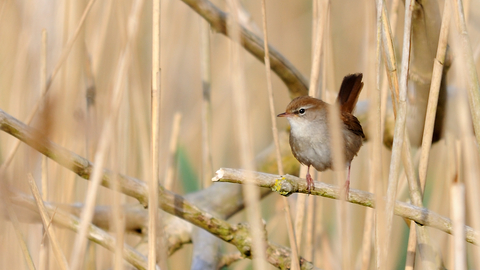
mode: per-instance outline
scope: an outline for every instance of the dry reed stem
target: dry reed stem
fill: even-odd
[[[421,155],[419,169],[419,186],[411,182],[411,178],[415,176],[413,172],[413,168],[409,167],[407,174],[409,180],[409,184],[411,197],[415,205],[420,206],[422,205],[422,199],[426,181],[426,177],[429,153],[432,139],[439,92],[446,52],[448,33],[448,28],[450,21],[450,14],[449,1],[445,1],[444,12],[442,17],[442,21],[436,59],[434,62],[433,72],[427,109],[424,131],[422,140]],[[409,237],[409,250],[407,254],[407,265],[410,262],[414,262],[415,250],[416,245],[414,244],[417,238]],[[422,239],[426,239],[426,233],[424,229],[417,226],[417,230],[411,230],[410,233],[414,233]],[[430,260],[427,258],[422,257],[424,263]],[[419,242],[419,247],[422,248],[424,243]],[[411,156],[404,155],[407,159]],[[414,258],[408,259],[410,255]],[[405,144],[404,149],[408,146]],[[410,245],[410,241],[414,242]],[[432,247],[429,243],[428,246]],[[413,223],[411,227],[413,229]],[[421,255],[423,253],[421,249]],[[410,153],[409,151],[405,153]]]
[[[384,19],[384,27],[389,29],[383,32],[386,34],[384,38],[385,48],[386,64],[387,70],[392,71],[388,73],[391,88],[396,90],[392,92],[392,97],[395,96],[393,93],[398,94],[398,81],[396,77],[396,64],[394,51],[390,33],[391,31],[387,20]],[[402,157],[405,168],[409,171],[407,173],[411,196],[413,196],[415,205],[421,206],[422,197],[421,190],[415,178],[416,175],[413,171],[413,165],[411,159],[409,148],[408,137],[403,145],[404,151]],[[418,236],[422,239],[423,244],[427,244],[429,241],[426,233],[423,228],[419,228],[416,234]],[[416,247],[412,243],[413,247],[407,254],[407,256],[415,256],[415,252],[412,250]],[[394,115],[395,113],[395,100],[398,100],[398,96],[397,98],[392,98],[394,109]],[[425,258],[425,254],[421,252],[423,261],[431,261]],[[383,18],[386,18],[386,9],[384,6],[383,11],[384,14]],[[413,262],[415,258],[407,259],[407,261]],[[415,241],[416,238],[411,237],[408,239]],[[433,111],[435,117],[436,105]],[[432,123],[432,135],[433,133],[433,121]],[[438,99],[438,90],[437,92],[437,101]],[[389,75],[392,73],[393,76]]]
[[[382,96],[380,113],[381,117],[381,141],[384,141],[385,128],[387,115],[387,106],[388,94],[387,83],[391,93],[392,107],[394,118],[396,118],[397,111],[396,107],[398,98],[398,86],[397,63],[395,51],[395,47],[393,45],[393,39],[395,35],[396,27],[398,19],[398,8],[400,0],[393,0],[391,14],[392,14],[391,19],[389,19],[385,1],[382,4],[382,36],[383,46],[382,48],[385,61],[386,72],[388,80],[383,80],[381,91],[381,98]]]
[[[370,109],[370,117],[372,132],[372,143],[370,146],[370,151],[371,161],[370,165],[371,179],[375,179],[375,185],[370,188],[374,189],[375,199],[380,205],[375,212],[375,227],[374,250],[376,258],[376,263],[377,269],[382,269],[386,267],[386,261],[382,260],[382,251],[387,248],[386,243],[381,240],[386,238],[385,226],[386,220],[386,216],[383,199],[385,192],[383,188],[382,169],[380,165],[382,157],[381,149],[383,136],[382,125],[384,121],[381,114],[382,103],[380,86],[381,62],[381,49],[383,44],[384,52],[391,52],[385,48],[386,46],[385,40],[389,38],[384,38],[382,43],[382,37],[388,36],[389,31],[388,22],[388,18],[386,18],[385,5],[383,0],[376,0],[376,60],[375,64],[376,78],[376,85],[375,92],[372,96],[372,105]],[[370,256],[366,257],[369,252],[363,256],[363,268],[366,268],[369,263]],[[388,59],[390,54],[386,53],[385,65],[388,72]],[[392,69],[392,73],[386,73],[391,77],[396,76],[396,69]],[[364,240],[365,245],[370,246],[370,239]],[[393,104],[395,104],[395,98],[393,97]],[[394,92],[392,86],[392,97]],[[366,229],[370,226],[365,226]]]
[[[325,256],[325,260],[319,259],[325,254],[324,250],[330,250],[329,246],[324,247],[322,239],[327,238],[322,236],[324,232],[323,225],[323,204],[322,200],[315,200],[315,207],[316,211],[315,222],[314,246],[317,247],[312,250],[313,256],[313,262],[316,266],[321,267],[326,263],[328,263],[328,259],[334,258],[329,256]]]
[[[211,136],[212,132],[211,125],[212,120],[211,113],[211,53],[210,46],[211,48],[210,35],[210,25],[202,19],[200,19],[201,45],[201,67],[202,89],[202,177],[203,177],[201,185],[205,188],[212,184],[210,180],[213,174],[213,164],[211,150]]]
[[[49,90],[52,83],[59,71],[63,64],[66,60],[73,46],[81,31],[87,16],[89,13],[92,7],[95,2],[95,0],[90,0],[87,5],[84,12],[83,13],[78,25],[74,32],[73,36],[68,41],[61,53],[60,57],[47,82],[46,83],[46,92]],[[37,110],[35,109],[34,109],[32,113],[34,112]],[[38,108],[36,105],[35,108]],[[38,101],[41,102],[42,100]]]
[[[407,253],[407,261],[415,262],[415,249],[418,247],[420,254],[421,262],[420,266],[424,269],[438,269],[441,264],[439,257],[431,243],[426,229],[422,226],[417,225],[414,230],[410,230],[410,233],[414,233],[416,237],[409,237],[409,252]],[[402,157],[409,190],[410,197],[414,205],[418,207],[424,207],[422,202],[423,198],[419,180],[416,175],[412,159],[410,154],[411,152],[409,139],[407,135],[404,141]],[[410,255],[413,258],[408,258]],[[414,241],[411,244],[410,241]],[[418,242],[418,245],[415,243]]]
[[[420,225],[432,227],[449,234],[452,234],[452,229],[451,220],[425,208],[421,208],[404,202],[395,201],[395,215],[414,221]],[[306,182],[305,180],[294,176],[288,175],[283,176],[257,172],[252,172],[255,180],[255,184],[261,187],[269,188],[285,196],[288,196],[294,193],[308,193]],[[244,170],[226,168],[222,168],[217,171],[217,176],[212,179],[212,181],[225,182],[243,184],[246,180],[244,174]],[[351,189],[348,202],[372,208],[378,207],[374,194],[367,192],[354,189]],[[342,199],[341,194],[343,188],[315,181],[316,188],[312,191],[312,195],[315,195],[338,200]],[[475,245],[479,245],[479,233],[466,225],[466,241]]]
[[[315,224],[315,197],[309,195],[307,205],[307,215],[306,226],[305,243],[303,251],[307,259],[313,262],[315,257],[314,253],[315,247],[315,230],[317,226],[322,226],[319,224]],[[316,33],[318,33],[317,28],[319,25],[319,0],[312,1],[312,42],[311,46],[312,50],[312,55],[316,54],[317,42]],[[310,84],[309,95],[321,99],[321,92],[316,89],[312,89]],[[297,247],[299,247],[302,239],[302,235],[297,237]],[[298,203],[301,196],[297,196],[297,205],[296,214],[301,207]],[[323,74],[324,70],[321,69],[325,67],[321,61],[320,62],[321,67],[319,71]],[[316,171],[313,177],[317,179],[319,174]],[[323,89],[324,80],[322,80],[322,84],[320,87]],[[320,56],[324,50],[323,48],[320,52]],[[296,223],[301,221],[300,220],[296,220]],[[321,73],[318,73],[319,78]]]
[[[479,191],[478,178],[480,173],[478,170],[478,155],[480,151],[480,88],[476,69],[468,34],[461,0],[458,0],[453,2],[457,28],[460,37],[455,47],[456,53],[460,55],[461,63],[465,63],[461,67],[457,74],[462,74],[461,79],[465,80],[467,84],[468,106],[464,99],[462,90],[460,93],[457,103],[457,113],[460,136],[462,147],[464,175],[465,183],[467,190],[467,209],[470,209],[470,217],[473,222],[473,227],[477,229],[480,228],[480,215],[476,209],[480,202],[479,198],[475,193]],[[478,263],[477,259],[480,258],[480,249],[475,249],[474,264]],[[471,121],[466,112],[466,107],[470,107]],[[472,133],[475,135],[476,143],[473,142],[470,137]],[[461,48],[458,46],[461,41]],[[471,127],[473,124],[473,131]],[[475,147],[477,151],[474,151]]]
[[[313,27],[312,40],[314,40],[314,46],[312,50],[312,62],[310,78],[309,91],[309,96],[315,97],[317,92],[320,72],[320,63],[322,51],[323,39],[327,16],[326,16],[329,5],[327,4],[322,5],[321,11],[323,16],[319,16],[317,11],[317,17],[313,17],[313,23],[315,26]],[[320,0],[316,0],[312,2],[318,6]]]
[[[113,198],[112,215],[114,226],[114,232],[116,237],[116,241],[114,253],[114,270],[123,270],[124,268],[123,255],[122,257],[123,246],[125,239],[125,218],[121,204],[121,196],[120,189],[118,183],[119,174],[114,174],[112,178],[112,189],[116,192],[113,192]],[[111,168],[115,171],[119,171],[119,154],[116,147],[112,147],[112,156],[115,157]],[[119,146],[117,136],[113,136],[114,141],[112,145]]]
[[[283,175],[283,167],[280,148],[280,145],[278,137],[278,131],[276,121],[276,116],[275,111],[273,89],[271,79],[270,63],[268,41],[267,24],[266,5],[265,0],[262,0],[262,21],[264,42],[265,58],[264,57],[266,73],[267,89],[269,100],[270,118],[271,116],[273,138],[275,146],[276,159],[278,171],[279,175]],[[288,202],[285,206],[285,210],[289,209]]]
[[[305,258],[310,261],[314,261],[315,239],[315,217],[316,219],[315,211],[316,207],[315,202],[315,196],[309,196],[308,199],[307,206],[308,206],[307,210],[306,225],[306,232],[305,236],[306,240],[305,242],[304,249]]]
[[[208,188],[211,184],[210,180],[213,174],[213,162],[211,150],[212,131],[211,96],[212,75],[211,64],[211,40],[210,35],[211,29],[209,23],[202,18],[199,18],[200,28],[200,59],[202,87],[201,129],[201,142],[202,151],[200,187],[203,189]],[[210,266],[212,260],[218,260],[219,253],[218,242],[219,240],[210,234],[204,233],[199,230],[193,230],[192,239],[194,246],[192,264],[191,268],[201,269]],[[172,176],[166,178],[165,182],[171,182],[173,178],[173,172],[174,166],[171,165],[166,168],[171,172]],[[170,161],[173,161],[174,155],[170,155]],[[173,189],[171,183],[167,189]],[[178,137],[178,135],[174,135],[172,130],[172,136]],[[178,145],[175,141],[175,147]],[[208,248],[204,247],[208,244]]]
[[[64,212],[63,210],[57,209],[57,206],[47,203],[45,206],[46,212],[53,216],[54,215],[53,223],[60,225],[78,233],[79,229],[80,219],[73,215]],[[115,251],[116,239],[108,233],[93,225],[89,225],[88,238],[92,241],[100,245],[113,252]],[[123,258],[129,263],[139,269],[146,270],[147,268],[147,258],[136,250],[123,243]],[[25,194],[15,193],[10,198],[13,203],[31,210],[35,212],[41,213],[33,199]]]
[[[322,52],[323,38],[326,20],[327,20],[326,16],[320,16],[318,15],[320,7],[319,0],[312,1],[314,13],[312,19],[312,64],[311,69],[309,91],[308,95],[314,97],[317,95],[318,84],[320,73],[320,63]],[[295,233],[297,237],[296,242],[297,247],[302,247],[302,239],[306,206],[306,195],[298,195],[296,203],[295,228]],[[327,14],[328,5],[322,5],[321,10],[323,15]],[[301,173],[302,176],[306,171]],[[313,209],[311,207],[307,209]],[[306,241],[309,241],[308,237]]]
[[[467,269],[467,265],[466,260],[467,256],[466,251],[466,245],[463,240],[465,237],[465,187],[463,183],[459,183],[457,177],[453,182],[451,188],[451,209],[453,232],[454,238],[453,242],[454,252],[454,269],[459,270],[463,270]]]
[[[409,228],[410,229],[407,247],[407,253],[405,263],[405,270],[413,270],[415,266],[416,251],[417,245],[417,227],[414,221],[410,221]]]
[[[232,83],[236,120],[238,128],[240,149],[240,158],[242,166],[249,170],[255,169],[253,152],[247,120],[247,111],[248,113],[245,90],[244,64],[242,52],[239,44],[241,39],[241,27],[238,16],[239,4],[237,0],[228,0],[232,15],[228,30],[229,35],[232,40],[231,44],[232,64]],[[242,187],[246,208],[247,219],[251,227],[252,241],[252,259],[254,268],[259,269],[266,269],[265,261],[266,257],[265,250],[266,246],[259,200],[260,196],[259,191],[252,182],[248,181]],[[246,178],[251,177],[247,171]]]
[[[477,73],[475,63],[473,56],[472,49],[470,44],[469,37],[465,20],[465,15],[463,9],[462,0],[451,0],[454,7],[455,15],[458,31],[460,35],[462,44],[462,48],[463,60],[465,64],[465,68],[468,74],[466,78],[468,83],[467,85],[469,102],[472,118],[475,136],[477,144],[477,150],[480,154],[480,87]]]
[[[431,146],[436,113],[440,88],[446,53],[448,38],[448,33],[450,22],[451,12],[450,1],[444,1],[444,6],[439,40],[436,57],[433,68],[432,81],[431,81],[429,98],[428,102],[422,141],[421,152],[421,156],[418,170],[419,172],[420,185],[422,194],[423,194],[425,188],[428,162],[429,158],[429,154]]]
[[[12,224],[12,226],[16,234],[18,240],[18,244],[19,244],[25,259],[28,269],[32,270],[36,269],[31,255],[21,231],[20,230],[20,224],[18,218],[16,214],[12,209],[12,205],[3,197],[6,194],[2,194],[2,198],[0,198],[0,203],[1,201],[3,205],[8,217]],[[42,246],[41,246],[44,253],[46,253],[45,248],[47,247],[44,245],[42,240]],[[44,228],[48,228],[44,226]],[[46,257],[46,255],[43,256]],[[45,258],[42,259],[45,260]]]
[[[110,165],[113,172],[119,172],[112,175],[112,183],[113,197],[111,205],[111,212],[106,214],[106,215],[109,220],[109,226],[116,238],[114,251],[113,266],[115,270],[125,270],[125,263],[123,255],[123,251],[126,237],[127,215],[125,212],[123,205],[126,201],[125,198],[120,191],[119,181],[120,177],[118,173],[125,171],[128,155],[125,144],[127,131],[130,127],[130,122],[123,120],[127,118],[125,115],[125,110],[123,107],[123,114],[121,111],[118,119],[118,123],[116,128],[117,132],[112,138],[112,146],[110,152],[111,157],[110,161]],[[95,224],[95,221],[98,216],[97,207],[95,207],[95,213],[92,220],[92,224]],[[148,213],[144,213],[147,217],[144,219],[148,220]],[[113,224],[113,231],[111,228]]]
[[[333,164],[336,179],[338,186],[345,185],[345,181],[346,177],[345,172],[345,163],[344,154],[343,135],[341,129],[340,111],[338,106],[335,102],[329,112],[327,120],[330,128],[329,130],[330,134],[330,140],[332,148]],[[351,247],[349,244],[349,237],[348,224],[349,226],[347,211],[347,201],[349,196],[344,189],[342,193],[342,199],[337,204],[337,223],[340,226],[338,243],[340,243],[341,256],[340,260],[341,260],[342,269],[351,269]]]
[[[72,269],[79,269],[81,260],[84,258],[87,231],[92,218],[94,209],[97,192],[103,175],[103,167],[114,129],[123,94],[122,87],[123,82],[131,56],[131,42],[136,33],[137,27],[136,20],[138,17],[141,5],[140,1],[136,1],[129,16],[127,34],[128,38],[120,57],[116,72],[112,95],[112,103],[110,109],[111,114],[107,118],[101,133],[98,148],[95,154],[95,161],[98,166],[93,169],[91,180],[92,182],[87,193],[85,207],[80,217],[81,222],[79,232],[76,236],[75,243],[72,253]]]
[[[60,247],[56,233],[53,228],[49,226],[50,218],[46,209],[44,203],[38,190],[38,188],[31,174],[28,174],[28,183],[30,187],[33,196],[34,196],[43,224],[44,228],[46,231],[50,241],[54,255],[57,260],[58,264],[62,270],[70,269],[68,265],[67,261]]]
[[[47,71],[47,33],[44,28],[42,31],[41,55],[40,64],[40,82],[41,90],[40,96],[44,96],[46,91]],[[47,202],[48,198],[48,168],[47,157],[43,156],[41,159],[42,164],[41,167],[41,181],[42,199]],[[39,269],[46,269],[48,261],[48,246],[46,242],[42,241],[40,248]]]
[[[396,36],[395,35],[397,22],[398,22],[398,9],[400,5],[401,0],[393,0],[391,5],[391,9],[390,14],[391,12],[391,21],[390,19],[392,30],[392,37]],[[384,4],[385,6],[385,1]]]
[[[152,3],[152,59],[151,82],[151,169],[151,179],[148,181],[149,185],[148,193],[149,197],[148,248],[148,270],[154,270],[157,266],[157,261],[159,262],[160,257],[157,252],[157,249],[161,251],[161,246],[157,245],[157,239],[160,235],[157,221],[159,217],[157,202],[158,202],[158,182],[160,178],[159,171],[160,157],[159,159],[160,139],[160,96],[161,98],[160,80],[160,0],[154,0]]]
[[[385,246],[388,248],[381,252],[386,252],[378,259],[385,260],[388,253],[390,242],[389,241],[392,229],[392,221],[397,191],[398,177],[399,174],[403,143],[405,135],[406,113],[406,109],[407,85],[409,68],[412,22],[412,14],[415,3],[414,0],[405,3],[405,19],[402,57],[401,74],[399,89],[398,112],[395,125],[394,136],[388,183],[386,203],[386,224],[385,222],[386,233]]]
[[[364,230],[362,241],[361,266],[360,270],[366,270],[370,269],[372,245],[372,233],[374,230],[374,212],[371,210],[367,209],[365,217]],[[371,186],[373,185],[368,185]]]
[[[306,196],[302,194],[299,194],[296,199],[295,208],[295,213],[294,226],[296,238],[296,245],[298,248],[300,253],[301,250],[300,247],[302,246],[303,224],[304,215],[306,204]],[[308,167],[302,164],[300,164],[299,176],[300,175],[306,175]]]
[[[478,146],[473,138],[473,132],[469,115],[467,110],[468,104],[464,95],[461,91],[460,97],[457,98],[457,121],[460,134],[459,142],[462,156],[460,165],[463,169],[463,174],[462,174],[467,190],[466,192],[467,204],[466,208],[469,209],[469,218],[473,224],[473,228],[477,229],[480,228],[480,216],[478,212],[478,205],[480,205],[480,200],[477,195],[477,192],[480,188],[478,182],[480,174],[478,167],[478,152],[475,150]],[[480,249],[476,248],[474,251],[476,257],[480,256]],[[477,264],[474,268],[478,267]]]
[[[173,189],[173,179],[175,168],[175,154],[177,150],[181,119],[182,119],[182,115],[179,111],[174,114],[173,120],[172,129],[170,138],[168,159],[166,169],[167,171],[165,176],[164,185],[166,189],[171,190]]]
[[[307,195],[302,194],[298,194],[296,199],[295,206],[295,217],[294,222],[295,222],[294,226],[296,239],[296,246],[299,247],[299,252],[301,252],[302,243],[303,229],[303,224],[305,215]],[[280,174],[278,175],[282,175],[284,174]],[[301,174],[299,175],[303,175],[305,174]]]
[[[390,26],[390,22],[388,18],[386,7],[382,0],[382,13],[381,17],[382,27],[381,29],[384,55],[385,57],[385,66],[387,73],[388,81],[390,86],[392,99],[392,106],[395,117],[396,117],[397,110],[396,105],[399,99],[399,90],[397,70],[397,65],[395,50],[393,43],[393,35],[392,30]]]
[[[269,103],[270,113],[272,124],[272,131],[275,148],[277,165],[279,174],[282,175],[284,174],[279,140],[278,135],[278,131],[276,122],[276,118],[274,102],[273,90],[271,78],[271,72],[269,51],[268,42],[267,20],[266,5],[266,0],[262,0],[262,21],[264,40],[265,60],[264,58],[265,63],[267,86],[267,90],[269,99]],[[292,251],[292,258],[296,258],[298,258],[298,248],[296,237],[294,231],[292,219],[290,206],[287,197],[282,197],[284,208],[284,212],[289,240]],[[297,259],[293,259],[291,261],[291,269],[296,270],[301,268]],[[297,238],[300,239],[302,236],[297,234]]]

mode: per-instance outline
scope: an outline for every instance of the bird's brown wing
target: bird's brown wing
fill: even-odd
[[[353,115],[342,111],[341,113],[341,117],[342,121],[344,124],[347,128],[355,134],[361,136],[362,138],[366,138],[365,137],[362,126],[361,125],[358,119]],[[347,124],[344,123],[349,123]]]

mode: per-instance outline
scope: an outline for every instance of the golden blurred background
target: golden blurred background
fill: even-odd
[[[96,0],[88,13],[77,37],[73,38],[89,1],[52,1],[0,0],[0,109],[26,123],[43,94],[46,79],[56,72],[45,98],[30,124],[54,142],[94,162],[101,135],[108,120],[114,113],[113,88],[119,85],[122,96],[104,167],[146,181],[149,175],[152,41],[152,9],[150,1],[141,1],[138,17],[132,16],[135,1]],[[160,177],[163,182],[169,168],[173,168],[171,191],[184,195],[207,188],[216,170],[222,167],[241,168],[239,138],[233,99],[232,48],[230,38],[210,30],[211,103],[209,109],[210,148],[212,163],[203,168],[202,139],[202,25],[206,21],[182,1],[164,0],[161,4],[161,27],[160,50],[161,66]],[[376,22],[375,1],[330,1],[328,21],[324,35],[320,82],[323,97],[333,102],[343,77],[350,73],[363,72],[365,86],[359,102],[364,105],[376,91]],[[26,174],[31,173],[44,194],[44,200],[61,205],[84,203],[90,183],[49,159],[43,168],[41,154],[22,143],[1,179],[16,191],[31,195]],[[308,79],[312,63],[312,1],[266,1],[269,43],[293,64]],[[263,158],[272,146],[272,132],[264,64],[243,50],[245,77],[246,112],[251,139],[259,170],[268,170]],[[450,217],[450,185],[457,172],[450,158],[455,153],[446,140],[442,139],[432,147],[424,206],[442,215]],[[339,226],[335,200],[317,197],[315,215],[320,237],[316,244],[315,265],[323,269],[339,269],[342,252],[336,239]],[[348,204],[353,269],[375,269],[373,250],[366,266],[362,261],[362,242],[365,236],[365,217],[373,218],[373,210],[357,205]],[[270,240],[288,247],[288,239],[281,197],[277,194],[270,194],[260,204]],[[11,222],[6,218],[0,222],[0,269],[28,269]],[[388,255],[389,269],[404,269],[409,229],[403,219],[395,217],[390,249]],[[352,188],[373,192],[369,179],[371,164],[368,140],[352,163]],[[20,231],[25,239],[34,262],[40,270],[41,244],[44,240],[41,222],[21,222]],[[479,1],[466,1],[465,6],[471,48],[478,68],[480,32]],[[90,241],[82,269],[114,269],[114,254]],[[261,1],[244,0],[242,4],[245,23],[251,31],[262,37]],[[448,269],[453,268],[452,236],[428,227],[430,236]],[[452,72],[448,73],[448,100],[461,99],[465,72],[454,55]],[[283,112],[290,99],[289,88],[274,74],[272,80],[276,114]],[[185,245],[168,259],[169,269],[191,269],[193,245]],[[458,140],[457,103],[447,105],[443,136],[451,136],[452,141]],[[55,225],[64,255],[69,262],[76,233]],[[397,60],[400,64],[402,49],[404,4],[400,1],[394,39]],[[124,241],[146,254],[146,232],[128,233]],[[3,132],[0,136],[0,160],[4,163],[17,139]],[[113,206],[113,191],[100,186],[95,205]],[[390,162],[390,149],[385,145],[382,150],[382,163],[373,165],[381,167],[386,189]],[[181,115],[174,155],[170,155],[169,148],[176,114]],[[289,151],[286,133],[289,124],[283,119],[278,119],[282,147]],[[408,192],[404,172],[400,176],[398,200],[408,200]],[[230,265],[227,269],[251,269],[251,260],[243,259]],[[468,244],[469,262],[472,269],[479,265],[479,259],[472,255],[477,249]],[[60,269],[51,251],[47,256],[46,269]],[[122,55],[126,46],[130,46],[125,73],[120,70]],[[335,184],[334,174],[329,171],[318,176],[323,182]],[[294,218],[297,214],[296,200],[305,194],[289,196]],[[241,211],[228,220],[233,224],[247,220]],[[211,1],[221,9],[230,13],[228,1]],[[137,201],[121,194],[120,204],[137,205]],[[285,164],[289,173],[298,173],[298,162],[289,160],[295,164]],[[222,254],[235,252],[235,247],[223,242]],[[133,39],[129,39],[128,24],[134,25]],[[366,123],[366,110],[360,110],[362,123]],[[42,186],[42,171],[47,175],[46,185]],[[443,0],[435,3],[443,12]],[[475,152],[474,163],[478,166],[478,152]],[[387,9],[392,10],[392,1],[387,1]],[[411,156],[418,156],[418,144]],[[70,52],[66,51],[70,42],[74,42]],[[467,214],[467,224],[471,224],[471,216]],[[42,43],[42,31],[47,39]],[[268,169],[270,173],[277,173],[276,169]],[[437,50],[434,42],[432,52]]]

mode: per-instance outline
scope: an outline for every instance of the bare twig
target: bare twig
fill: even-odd
[[[227,254],[223,255],[220,259],[219,262],[217,269],[223,269],[223,267],[227,267],[233,263],[242,259],[243,259],[242,254],[238,252],[234,252],[236,253]]]

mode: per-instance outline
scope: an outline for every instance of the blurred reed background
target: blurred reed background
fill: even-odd
[[[75,38],[75,32],[90,1],[43,1],[1,0],[0,8],[0,109],[26,123],[43,94],[48,79],[56,72],[45,98],[30,124],[54,142],[94,162],[103,128],[115,111],[114,90],[117,86],[122,93],[104,165],[117,172],[146,181],[150,174],[152,15],[152,2],[96,0]],[[161,67],[160,148],[160,182],[181,196],[206,189],[216,170],[222,167],[241,168],[239,133],[233,97],[232,48],[230,38],[209,30],[211,73],[211,104],[205,105],[202,92],[202,25],[206,21],[182,1],[162,0],[161,7],[160,63]],[[363,72],[365,85],[356,113],[370,137],[352,163],[352,188],[374,192],[372,170],[378,167],[383,185],[374,187],[386,193],[394,122],[390,99],[381,98],[387,108],[385,140],[379,164],[372,164],[372,126],[368,120],[368,107],[377,93],[376,44],[376,1],[340,1],[318,1],[318,14],[328,14],[324,30],[318,93],[329,102],[333,102],[343,77],[349,73]],[[478,145],[473,135],[466,89],[478,87],[471,78],[476,71],[466,68],[468,53],[458,35],[455,10],[452,6],[449,40],[451,69],[447,74],[443,104],[439,110],[445,115],[441,140],[432,145],[423,206],[451,219],[453,206],[450,193],[454,179],[466,186],[465,212],[467,225],[479,228],[480,211],[476,199],[479,172]],[[79,216],[91,182],[83,179],[21,142],[11,163],[2,169],[2,181],[15,191],[31,196],[27,174],[32,175],[41,191],[44,200]],[[339,208],[335,200],[298,194],[288,197],[294,219],[303,212],[303,233],[297,235],[301,240],[298,252],[322,269],[341,269],[344,249],[340,244]],[[267,1],[266,6],[269,43],[288,59],[306,78],[310,77],[313,56],[312,49],[313,1]],[[0,269],[29,269],[15,229],[22,234],[36,269],[61,269],[50,247],[44,252],[44,228],[36,213],[2,202],[3,218],[0,223]],[[264,64],[242,49],[245,91],[249,132],[258,171],[278,173],[273,160],[273,143]],[[131,197],[100,186],[94,205],[113,207],[102,214],[97,207],[94,219],[115,220],[107,231],[147,256],[147,212]],[[376,269],[374,210],[349,203],[346,218],[351,269]],[[289,246],[287,229],[281,196],[275,192],[260,201],[269,241]],[[410,221],[394,216],[385,269],[406,269]],[[419,161],[423,122],[428,98],[409,89],[407,120],[415,169]],[[438,33],[422,32],[418,19],[413,23],[414,35],[412,50],[417,60],[432,68],[437,48]],[[114,253],[89,241],[85,255],[80,259],[83,269],[123,269],[124,265],[115,261]],[[469,40],[475,65],[479,69],[480,7],[479,1],[464,1]],[[194,269],[195,252],[190,244],[185,244],[165,260],[166,242],[160,242],[159,249],[162,269]],[[454,238],[442,231],[425,227],[435,252],[447,269],[454,269]],[[405,3],[393,4],[394,0],[385,2],[391,19],[396,16],[393,41],[400,77]],[[263,37],[261,2],[245,0],[242,4],[242,23],[259,37]],[[289,152],[286,120],[280,119],[278,123],[285,173],[298,174],[299,165]],[[76,233],[61,226],[53,225],[66,261],[72,263]],[[276,114],[283,112],[291,97],[288,87],[274,74],[272,80]],[[17,140],[3,131],[0,135],[0,161],[5,163]],[[120,204],[139,211],[138,230],[113,228],[134,222],[119,209]],[[426,24],[441,22],[444,1],[422,1],[425,15],[433,5],[439,9],[438,17],[425,17]],[[468,268],[480,269],[478,248],[467,243]],[[202,114],[207,116],[211,163],[205,159],[202,125]],[[399,177],[398,200],[410,200],[405,174],[402,170]],[[430,78],[412,61],[415,81],[430,87]],[[248,259],[240,259],[229,265],[227,269],[249,269],[253,262]],[[238,256],[237,248],[222,241],[219,254]],[[168,234],[175,223],[170,215],[160,212],[160,219]],[[327,171],[314,178],[330,184],[337,184],[333,172]],[[15,210],[20,222],[18,226],[13,225],[5,209],[10,207]],[[232,224],[247,221],[243,211],[227,220]],[[119,66],[127,45],[130,49],[123,74]],[[382,89],[387,87],[384,63],[380,64]],[[229,3],[222,1],[211,1],[221,9],[230,12]],[[415,45],[427,42],[426,48],[415,51]],[[308,208],[298,207],[297,201],[309,202]],[[214,183],[227,189],[237,185]],[[429,51],[428,61],[418,56]],[[172,133],[176,141],[171,154]],[[138,13],[133,12],[135,5],[139,5]],[[179,132],[172,132],[176,123]],[[171,185],[164,182],[171,177]],[[129,22],[134,30],[129,33]]]

